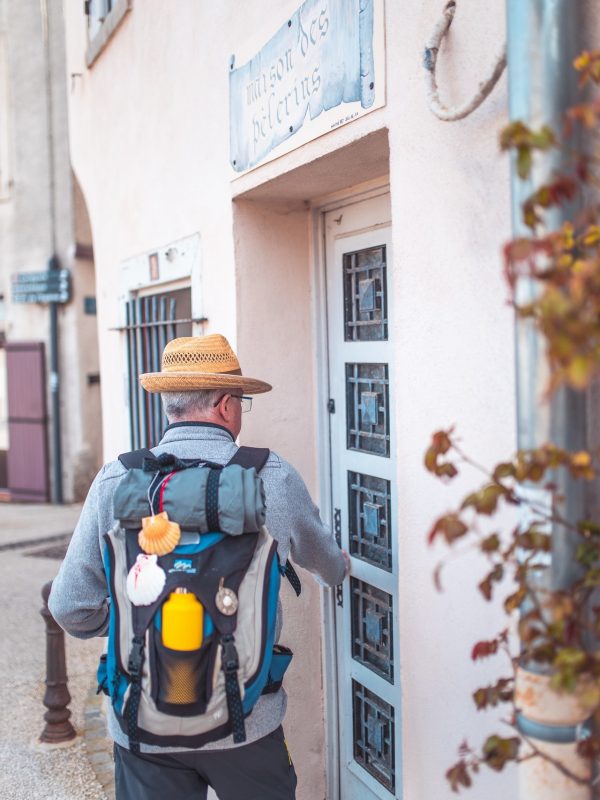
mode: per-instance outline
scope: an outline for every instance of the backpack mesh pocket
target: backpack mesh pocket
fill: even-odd
[[[158,710],[168,714],[179,716],[191,716],[204,713],[212,693],[212,677],[217,649],[216,642],[212,636],[207,638],[199,649],[190,651],[171,650],[162,643],[161,632],[153,627],[151,631],[152,644],[150,661],[152,696]]]

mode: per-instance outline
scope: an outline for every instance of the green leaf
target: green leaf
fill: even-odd
[[[545,124],[539,131],[532,134],[532,143],[534,147],[542,150],[546,150],[556,145],[556,138],[553,130]]]
[[[600,525],[591,520],[583,520],[578,523],[578,529],[581,534],[585,536],[589,536],[600,537]]]
[[[428,540],[430,544],[439,536],[443,536],[448,544],[452,544],[458,539],[465,535],[468,531],[468,527],[464,524],[457,514],[448,514],[438,519],[434,524],[428,535]]]
[[[584,587],[589,588],[596,587],[600,586],[600,568],[593,568],[588,570],[584,577],[583,582]]]
[[[542,533],[536,525],[532,525],[529,529],[519,534],[516,538],[517,547],[527,550],[532,551],[550,552],[552,547],[552,537],[548,534]]]
[[[482,710],[491,707],[495,707],[499,704],[505,702],[512,702],[513,696],[512,679],[500,679],[497,683],[489,686],[480,688],[473,693],[473,699],[478,710]]]
[[[585,389],[589,382],[593,365],[591,359],[585,356],[577,356],[570,361],[567,370],[568,381],[577,389]]]
[[[592,567],[600,558],[600,546],[593,540],[591,541],[586,541],[579,544],[576,549],[575,557],[578,562],[587,567]]]
[[[526,596],[527,592],[524,586],[521,586],[516,592],[507,597],[504,603],[504,607],[507,613],[511,613],[519,608]]]
[[[558,668],[563,667],[567,667],[573,669],[579,669],[584,666],[587,660],[587,655],[582,649],[568,647],[560,650],[557,655],[554,661],[554,665]]]
[[[550,686],[557,692],[563,692],[572,693],[576,690],[578,681],[577,674],[570,670],[560,670],[553,674],[550,680]]]
[[[462,510],[468,507],[474,507],[477,512],[488,516],[493,514],[497,508],[499,498],[507,494],[507,490],[502,485],[496,484],[489,484],[480,490],[466,497],[461,506]]]
[[[500,546],[500,539],[497,533],[493,533],[484,539],[480,546],[483,553],[489,553],[497,551]]]
[[[436,476],[444,478],[451,479],[455,477],[458,473],[457,469],[451,462],[446,462],[437,466],[435,472]]]
[[[517,159],[516,163],[518,176],[523,180],[529,177],[532,165],[532,153],[529,146],[522,146],[517,148]]]
[[[501,771],[508,762],[517,759],[520,745],[520,739],[516,737],[504,738],[497,735],[491,735],[485,742],[483,748],[483,760],[489,767],[496,771]]]
[[[478,588],[486,600],[491,601],[493,589],[493,583],[501,581],[504,574],[504,569],[502,564],[496,564],[492,571],[478,584]]]
[[[514,465],[510,462],[503,462],[496,466],[493,473],[493,477],[495,481],[499,482],[504,479],[509,477],[513,477],[515,473],[515,469]]]

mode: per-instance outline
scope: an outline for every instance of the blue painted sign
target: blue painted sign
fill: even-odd
[[[40,272],[25,272],[17,273],[12,276],[12,301],[16,303],[68,303],[71,298],[71,278],[69,270],[56,268]]]
[[[304,128],[304,142],[373,108],[377,94],[382,98],[383,76],[375,75],[374,42],[374,4],[380,0],[305,0],[301,7],[287,20],[270,40],[252,59],[236,69],[233,58],[230,64],[230,158],[233,169],[239,173],[255,166],[265,159],[273,149],[295,136]],[[329,119],[325,126],[316,127],[311,137],[305,129],[326,112],[344,104],[352,104],[352,113],[345,116],[337,112],[334,123]]]

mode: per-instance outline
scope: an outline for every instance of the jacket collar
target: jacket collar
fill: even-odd
[[[175,441],[180,441],[186,439],[209,440],[229,442],[234,442],[234,438],[229,430],[223,426],[211,422],[191,421],[184,421],[172,423],[168,425],[160,442],[160,445]]]

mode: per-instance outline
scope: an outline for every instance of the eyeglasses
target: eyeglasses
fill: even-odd
[[[252,402],[253,398],[249,396],[241,396],[237,395],[229,394],[230,397],[240,400],[241,406],[241,412],[245,413],[250,411],[252,407]],[[220,403],[223,398],[227,396],[226,393],[219,398],[217,402],[212,405],[215,407]]]

